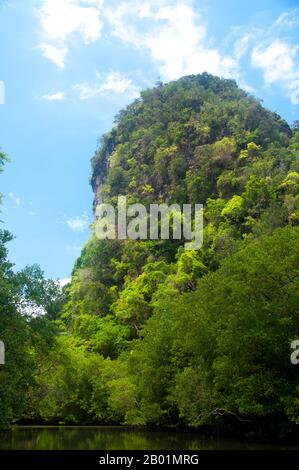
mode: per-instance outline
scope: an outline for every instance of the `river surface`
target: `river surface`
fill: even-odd
[[[3,450],[224,450],[253,449],[251,450],[266,449],[294,449],[299,450],[299,441],[297,446],[293,446],[262,444],[250,442],[217,438],[207,438],[197,433],[175,432],[155,432],[125,428],[115,427],[91,427],[59,426],[22,426],[16,427],[9,431],[0,432],[0,449]]]

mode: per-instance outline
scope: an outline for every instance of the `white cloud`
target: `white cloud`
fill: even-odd
[[[298,104],[299,96],[299,70],[296,41],[289,38],[299,21],[298,10],[284,12],[271,25],[260,28],[253,26],[246,28],[236,26],[218,46],[208,34],[204,18],[198,12],[194,0],[134,0],[107,2],[108,6],[101,0],[40,0],[40,6],[38,13],[43,34],[43,40],[40,47],[44,56],[63,69],[69,49],[75,36],[86,44],[97,41],[102,36],[103,20],[110,26],[109,34],[144,53],[148,53],[157,67],[162,80],[173,80],[185,75],[201,73],[205,71],[223,77],[236,79],[241,86],[251,93],[256,90],[246,83],[246,74],[250,65],[261,70],[265,85],[279,84],[284,90],[293,104]],[[74,86],[81,100],[112,93],[121,94],[126,93],[131,99],[139,95],[139,90],[130,79],[117,72],[110,72],[102,82],[98,75],[94,83],[80,83]],[[46,95],[60,100],[61,95],[54,95]],[[244,60],[246,54],[246,59],[250,56],[252,60]]]
[[[238,58],[238,61],[241,57],[245,55],[249,48],[250,39],[251,40],[253,39],[253,35],[251,34],[246,34],[240,38],[235,42],[234,49],[234,54],[237,60]]]
[[[80,101],[81,100],[86,100],[93,97],[98,95],[99,94],[99,87],[94,85],[91,85],[87,83],[81,83],[83,84],[78,84],[74,86],[74,89],[79,92]]]
[[[206,31],[203,24],[198,24],[196,16],[193,10],[188,5],[178,5],[174,8],[168,7],[161,8],[153,18],[160,23],[158,30],[146,38],[145,43],[150,50],[153,58],[161,63],[161,75],[167,79],[174,79],[184,75],[206,71],[224,76],[230,75],[235,66],[234,60],[230,58],[222,58],[217,50],[210,48],[205,45]]]
[[[250,67],[255,70],[255,79],[259,80],[258,68],[261,73],[264,87],[262,91],[269,93],[277,92],[279,88],[282,93],[289,98],[292,104],[298,104],[299,98],[299,48],[297,30],[295,26],[299,24],[299,9],[283,12],[276,20],[269,24],[265,22],[264,26],[250,25],[246,27],[234,27],[226,40],[229,47],[233,42],[233,54],[239,65],[239,70],[242,71],[237,79],[240,85],[248,91],[251,91],[248,85],[244,86],[244,78],[246,73],[251,72]]]
[[[298,9],[285,12],[281,15],[269,26],[262,28],[252,26],[245,29],[241,27],[234,27],[224,40],[221,49],[225,46],[230,48],[227,54],[220,51],[220,47],[213,46],[213,38],[209,37],[204,20],[193,7],[194,2],[186,0],[168,1],[150,0],[143,2],[139,0],[122,1],[114,8],[106,8],[105,15],[112,28],[112,34],[117,37],[123,42],[144,51],[148,51],[158,67],[162,79],[167,80],[175,79],[188,74],[196,74],[204,71],[224,77],[236,79],[241,86],[249,92],[257,91],[245,79],[249,64],[254,68],[259,68],[262,72],[265,85],[279,85],[287,95],[293,104],[298,104],[299,98],[299,68],[297,52],[299,48],[295,40],[290,38],[291,31],[299,22]],[[242,61],[246,54],[250,56],[251,60]]]
[[[217,49],[209,46],[205,25],[200,17],[187,2],[161,6],[160,2],[145,3],[137,2],[123,2],[115,9],[107,9],[106,15],[113,28],[113,34],[122,40],[139,48],[147,48],[152,57],[159,65],[161,75],[165,79],[175,79],[187,74],[195,74],[205,71],[227,77],[232,77],[238,75],[238,63],[233,57],[221,55]],[[143,26],[142,31],[138,25],[138,20],[147,21],[149,27]]]
[[[64,100],[65,96],[66,95],[62,92],[56,92],[58,93],[51,94],[47,94],[43,95],[42,99],[49,101],[59,101]]]
[[[251,85],[245,82],[244,82],[242,78],[241,77],[238,81],[239,85],[242,89],[248,93],[252,94],[256,94],[257,92],[256,88],[255,88]]]
[[[299,104],[299,80],[295,80],[291,82],[290,86],[291,92],[290,97],[292,104],[297,105]]]
[[[110,72],[106,77],[103,83],[97,83],[92,85],[87,83],[79,84],[75,85],[75,90],[79,91],[79,96],[81,100],[84,100],[109,93],[123,94],[125,93],[132,99],[139,95],[140,90],[137,86],[133,84],[132,80],[126,77],[118,72]],[[96,75],[99,77],[99,74]]]
[[[103,4],[103,0],[42,0],[38,12],[38,16],[41,26],[44,43],[40,46],[44,56],[50,60],[59,67],[63,69],[67,52],[69,47],[68,43],[70,39],[75,33],[87,44],[94,42],[100,38],[103,25],[100,15]]]
[[[65,41],[72,33],[76,32],[81,35],[85,43],[95,42],[100,37],[102,28],[102,23],[99,12],[104,2],[97,0],[44,0],[39,11],[40,22],[44,32],[50,40],[54,40]]]
[[[297,61],[297,54],[299,49],[299,45],[292,45],[280,39],[275,39],[272,43],[255,47],[252,53],[252,64],[254,67],[261,68],[263,72],[263,77],[266,85],[270,85],[277,84],[285,88],[293,104],[299,104],[298,94],[299,96],[299,65]]]
[[[121,3],[115,8],[106,8],[105,15],[107,19],[113,28],[112,34],[120,39],[125,42],[135,45],[137,48],[143,45],[142,37],[134,23],[134,18],[143,17],[143,15],[140,16],[140,7],[139,2],[132,2],[125,2]],[[133,19],[133,25],[132,22],[132,17]]]
[[[88,215],[85,213],[81,215],[83,216],[78,216],[74,218],[70,218],[66,220],[66,222],[69,228],[74,231],[78,232],[82,232],[85,231],[89,224]]]
[[[16,195],[14,194],[16,193],[11,192],[10,191],[8,195],[9,197],[12,201],[13,201],[16,206],[20,206],[22,201],[20,197]]]
[[[71,282],[71,278],[69,276],[68,278],[60,279],[58,279],[58,282],[61,288],[65,286],[67,284]]]
[[[297,24],[299,20],[298,14],[298,10],[296,9],[290,12],[285,12],[280,15],[277,19],[275,23],[275,25],[280,27],[287,28],[291,28]]]
[[[64,68],[66,55],[68,51],[67,47],[63,45],[58,47],[50,44],[41,44],[39,47],[42,52],[43,56],[53,62],[57,67],[62,69]]]
[[[297,51],[297,47],[293,47],[288,44],[278,39],[274,41],[274,42],[267,46],[259,46],[254,49],[252,55],[252,64],[256,67],[261,67],[264,71],[264,76],[266,83],[271,84],[279,80],[283,80],[285,76],[293,75],[295,66],[294,61]]]
[[[118,72],[111,72],[106,78],[105,82],[101,85],[101,90],[103,93],[111,91],[115,93],[123,93],[129,89],[132,85],[132,80],[129,79],[123,76]]]

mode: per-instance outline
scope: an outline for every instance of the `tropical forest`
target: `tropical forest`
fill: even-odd
[[[163,428],[229,432],[234,435],[288,437],[297,435],[299,420],[299,370],[291,360],[293,342],[299,338],[299,122],[290,125],[276,113],[266,109],[259,100],[240,88],[235,81],[203,73],[184,77],[166,84],[159,81],[116,115],[113,127],[101,137],[91,161],[90,183],[94,194],[94,213],[99,203],[104,202],[117,208],[118,195],[126,196],[128,204],[140,203],[147,207],[153,204],[203,204],[203,243],[199,250],[184,250],[184,239],[99,239],[96,235],[96,216],[90,227],[89,237],[73,267],[71,281],[62,288],[57,282],[46,277],[41,266],[34,264],[16,272],[9,258],[7,248],[13,236],[5,228],[5,220],[0,227],[0,325],[1,339],[5,345],[5,366],[0,366],[0,426],[6,429],[15,424],[96,425],[118,425],[152,429]],[[2,170],[9,158],[4,149],[0,153]]]

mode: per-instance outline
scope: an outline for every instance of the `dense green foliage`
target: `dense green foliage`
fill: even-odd
[[[50,314],[58,303],[62,304],[62,295],[58,285],[45,279],[41,270],[35,266],[26,268],[18,273],[13,273],[12,266],[7,259],[7,252],[6,243],[12,239],[11,234],[6,231],[0,230],[0,338],[5,346],[5,364],[0,366],[0,427],[15,421],[28,414],[29,394],[30,389],[36,387],[35,375],[38,374],[40,361],[47,357],[49,349],[54,345],[56,330]],[[52,288],[52,295],[50,303],[49,293]],[[43,301],[48,294],[47,302]]]
[[[12,266],[7,257],[7,243],[12,240],[12,236],[8,231],[1,229],[0,234],[0,340],[5,344],[5,364],[0,366],[0,428],[29,415],[30,391],[35,389],[37,385],[35,377],[39,372],[41,362],[47,357],[49,350],[53,347],[57,329],[53,322],[54,314],[58,314],[64,302],[64,297],[58,284],[53,281],[45,279],[44,274],[38,266],[27,267],[22,271],[15,273]],[[0,151],[0,172],[7,157],[4,153]]]
[[[299,382],[297,369],[290,361],[290,343],[299,336],[298,298],[299,234],[299,131],[297,123],[292,129],[278,115],[267,110],[255,99],[238,88],[235,82],[204,74],[189,77],[144,91],[140,98],[117,116],[114,129],[104,136],[92,161],[93,172],[91,180],[95,195],[95,205],[100,201],[116,203],[118,195],[126,195],[129,203],[204,203],[204,245],[199,251],[183,251],[183,241],[173,240],[138,241],[100,240],[92,233],[74,267],[70,284],[64,288],[63,296],[33,267],[18,276],[22,297],[44,307],[47,314],[34,320],[47,322],[34,330],[32,321],[26,323],[36,336],[28,345],[26,338],[22,339],[34,363],[30,384],[26,389],[27,419],[67,423],[124,423],[138,425],[187,425],[192,427],[221,425],[253,432],[271,429],[276,436],[293,431],[299,423]]]

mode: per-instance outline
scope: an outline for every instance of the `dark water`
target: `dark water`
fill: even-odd
[[[204,450],[231,449],[235,450],[240,449],[290,449],[291,447],[280,445],[270,445],[258,444],[235,440],[227,440],[219,438],[206,438],[201,435],[195,433],[175,432],[155,432],[115,427],[55,427],[23,426],[14,428],[10,431],[0,432],[0,450],[53,450]],[[291,448],[299,450],[299,442],[297,446]]]

